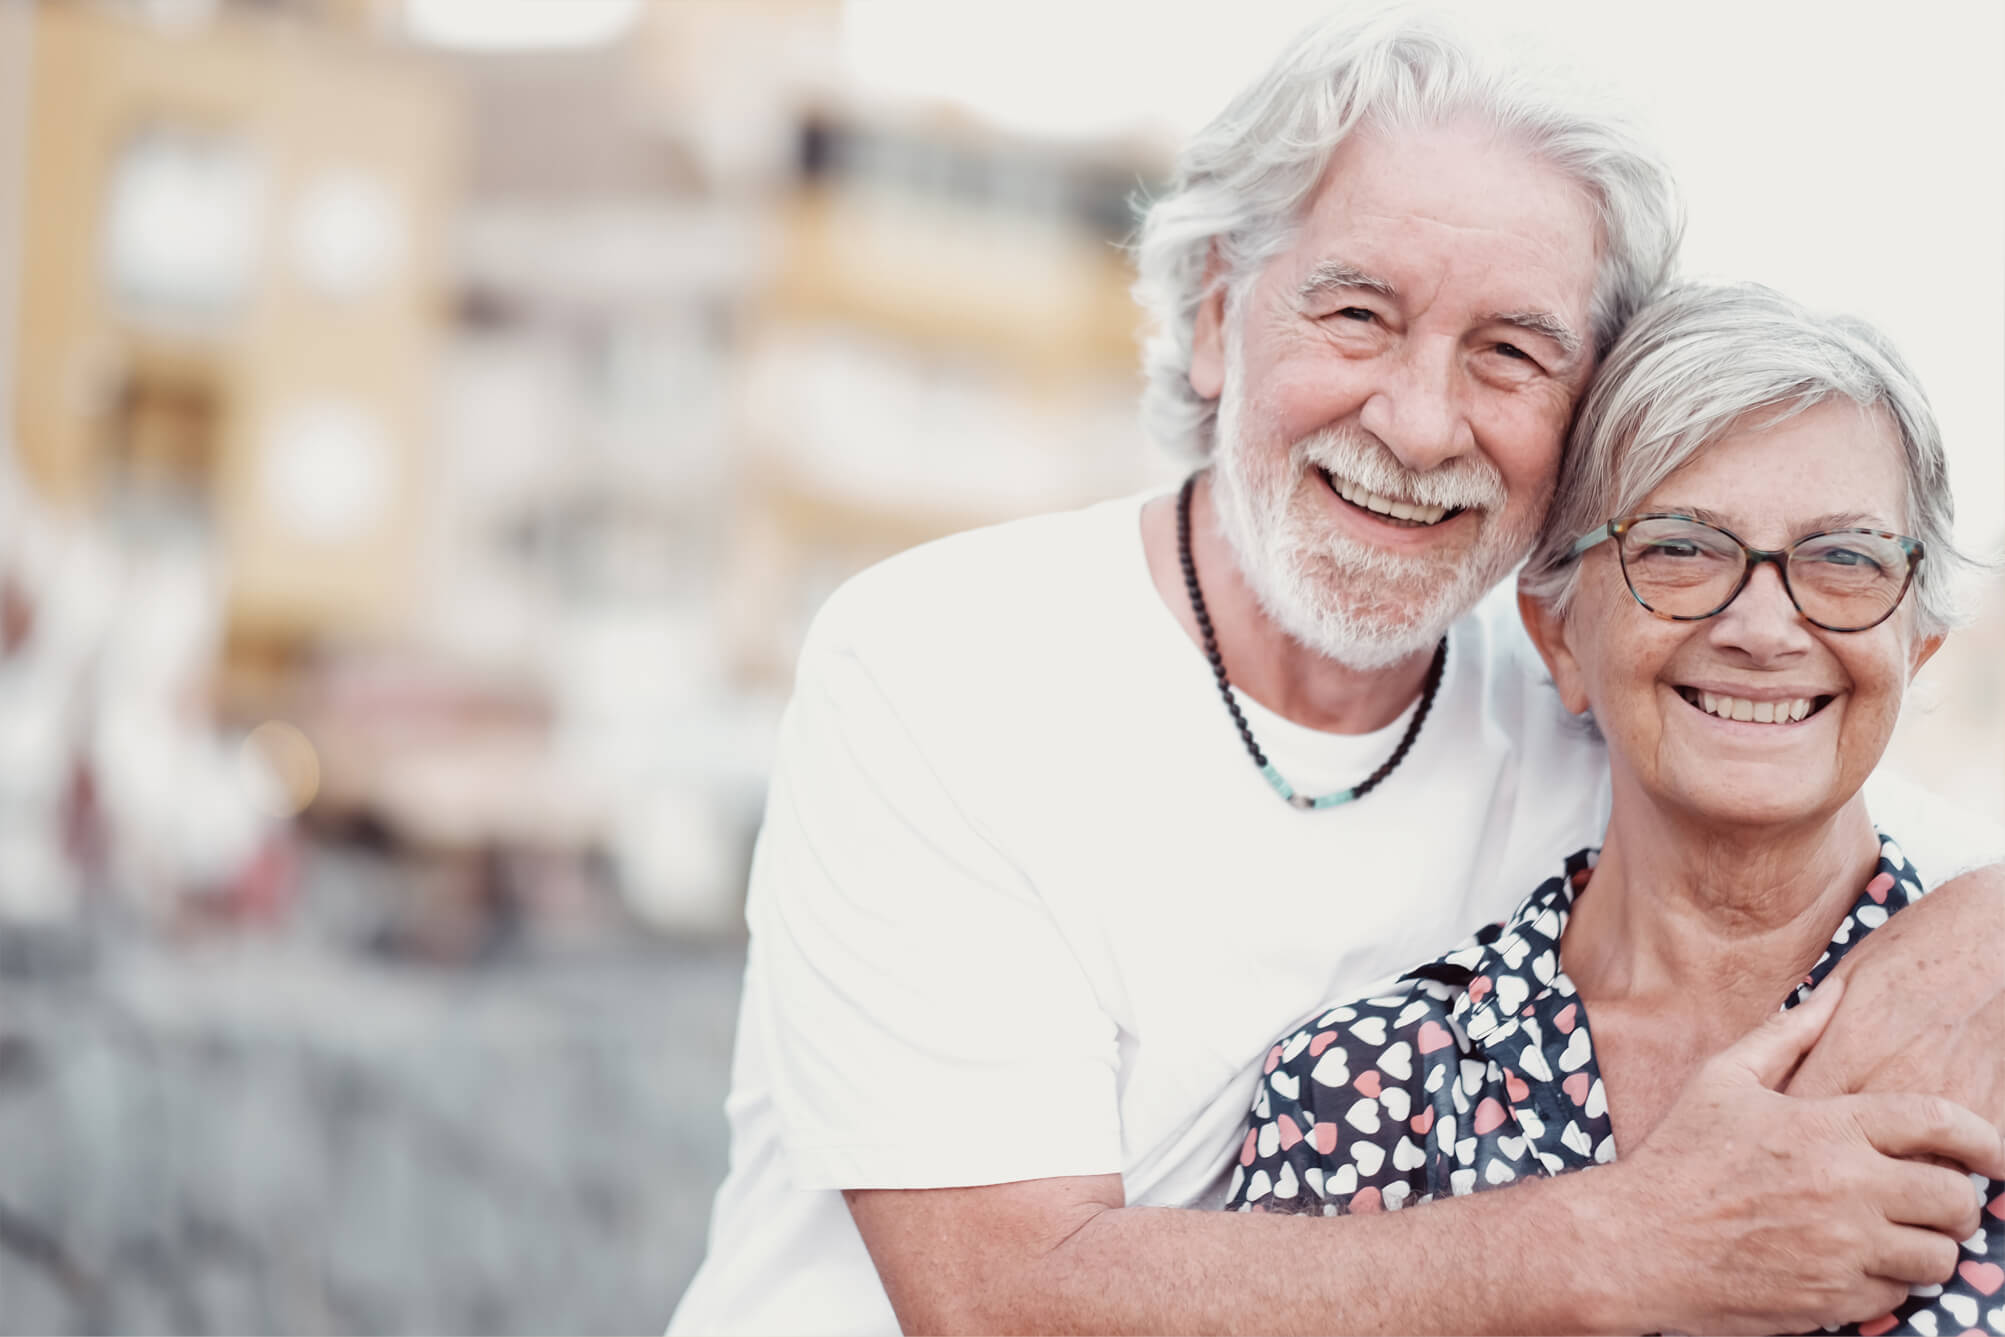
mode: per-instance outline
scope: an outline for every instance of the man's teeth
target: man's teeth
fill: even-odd
[[[1805,718],[1812,708],[1813,700],[1806,698],[1782,701],[1755,701],[1707,692],[1697,692],[1698,703],[1705,712],[1727,719],[1765,723],[1791,723]]]
[[[1423,524],[1436,524],[1449,512],[1447,507],[1416,504],[1390,499],[1368,491],[1346,480],[1330,475],[1340,496],[1354,505],[1396,518]]]

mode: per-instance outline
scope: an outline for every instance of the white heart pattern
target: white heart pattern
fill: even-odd
[[[1587,1099],[1584,1106],[1584,1113],[1590,1118],[1602,1118],[1607,1112],[1606,1092],[1601,1079],[1597,1077],[1590,1087]]]
[[[1535,1040],[1526,1044],[1519,1053],[1517,1062],[1520,1071],[1526,1076],[1541,1082],[1550,1082],[1553,1078],[1551,1068],[1546,1062],[1540,1045]]]
[[[1351,1145],[1351,1153],[1361,1175],[1368,1177],[1376,1174],[1383,1165],[1385,1158],[1385,1150],[1376,1143],[1367,1141],[1354,1141]]]
[[[1348,1084],[1350,1077],[1344,1053],[1340,1048],[1333,1046],[1322,1054],[1310,1072],[1310,1080],[1318,1085],[1326,1087],[1341,1087]]]
[[[1278,1068],[1269,1077],[1268,1082],[1274,1091],[1290,1102],[1299,1101],[1300,1079],[1298,1075],[1285,1069]]]
[[[1559,1060],[1559,1065],[1562,1071],[1573,1072],[1583,1067],[1591,1058],[1591,1047],[1586,1029],[1582,1027],[1574,1030],[1568,1043]]]
[[[1412,1072],[1413,1048],[1408,1042],[1401,1040],[1387,1047],[1377,1060],[1377,1066],[1386,1073],[1402,1081],[1410,1079]]]
[[[1369,1135],[1377,1132],[1380,1125],[1379,1108],[1376,1101],[1370,1098],[1361,1098],[1353,1103],[1346,1112],[1344,1116],[1345,1121],[1360,1132]]]
[[[1393,1149],[1392,1162],[1395,1169],[1405,1173],[1426,1164],[1426,1153],[1409,1138],[1402,1136]]]

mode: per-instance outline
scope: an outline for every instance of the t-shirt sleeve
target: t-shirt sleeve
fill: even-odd
[[[930,753],[924,730],[912,727],[853,648],[811,635],[784,723],[766,817],[754,860],[747,912],[762,955],[776,1098],[793,1179],[802,1188],[897,1188],[961,1186],[1119,1172],[1123,1168],[1115,1075],[1116,1031],[1048,906]]]

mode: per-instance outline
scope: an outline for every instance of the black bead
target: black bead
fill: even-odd
[[[1190,538],[1190,509],[1197,473],[1186,478],[1178,498],[1178,530],[1179,556],[1193,615],[1201,633],[1204,652],[1211,665],[1223,699],[1254,765],[1264,771],[1270,764],[1255,739],[1233,693],[1198,581]],[[1436,647],[1414,717],[1389,759],[1351,791],[1354,801],[1373,790],[1401,764],[1415,742],[1428,715],[1444,674],[1447,644],[1445,635]],[[1313,810],[1313,800],[1299,794],[1287,801],[1298,810]]]

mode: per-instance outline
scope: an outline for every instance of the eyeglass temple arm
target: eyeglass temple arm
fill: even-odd
[[[1571,551],[1573,555],[1578,555],[1599,543],[1611,537],[1613,533],[1613,521],[1599,527],[1578,539],[1573,545]]]

